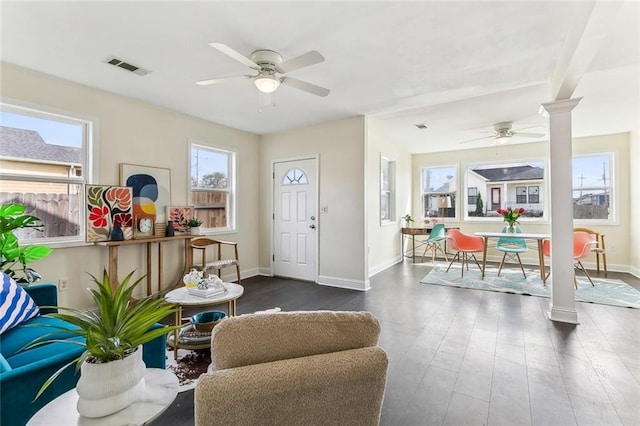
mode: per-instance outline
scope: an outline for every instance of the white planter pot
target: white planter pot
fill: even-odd
[[[193,235],[199,235],[200,233],[200,227],[191,227],[190,230],[190,234]]]
[[[102,417],[119,411],[136,401],[144,391],[145,385],[144,377],[146,372],[146,367],[142,359],[142,345],[135,351],[123,359],[100,364],[95,364],[84,362],[81,367],[81,375],[76,388],[79,397],[77,405],[77,410],[82,416],[90,418]]]

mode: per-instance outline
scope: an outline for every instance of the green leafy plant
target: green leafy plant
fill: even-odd
[[[31,215],[24,214],[27,206],[12,203],[0,205],[0,269],[19,283],[32,283],[41,278],[40,274],[27,265],[32,262],[39,260],[47,256],[51,253],[51,249],[47,247],[39,245],[29,245],[24,247],[20,247],[18,238],[14,233],[15,229],[30,228],[43,232],[44,228],[38,217]]]
[[[187,221],[187,226],[192,228],[194,227],[198,227],[202,225],[203,221],[195,217],[191,218]]]
[[[79,327],[74,330],[58,327],[61,333],[72,333],[86,338],[84,342],[65,340],[41,340],[37,339],[25,348],[29,348],[53,342],[73,344],[83,346],[87,349],[76,359],[66,364],[53,374],[43,385],[36,396],[37,399],[46,389],[66,368],[75,363],[78,371],[83,362],[102,363],[123,359],[140,345],[180,328],[181,325],[153,328],[152,326],[174,312],[176,307],[165,302],[164,298],[156,298],[152,295],[136,301],[132,299],[133,290],[143,280],[144,276],[130,284],[133,271],[124,278],[115,291],[112,288],[110,279],[105,269],[101,281],[89,273],[97,288],[89,290],[97,308],[96,310],[78,310],[73,308],[57,307],[60,312],[45,315],[60,319]],[[44,337],[54,337],[52,334]]]
[[[403,218],[407,224],[409,224],[415,222],[415,221],[411,215],[410,214],[406,214]]]

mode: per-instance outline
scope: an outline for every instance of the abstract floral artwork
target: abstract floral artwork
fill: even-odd
[[[128,187],[124,187],[105,185],[86,185],[87,212],[87,226],[86,241],[90,242],[109,241],[112,229],[116,225],[124,229],[133,227],[132,200],[133,202],[132,189]],[[131,239],[131,233],[124,232],[125,239]]]
[[[151,217],[154,221],[159,223],[166,222],[164,215],[166,207],[171,204],[171,186],[170,169],[130,164],[120,163],[120,183],[122,186],[131,187],[133,192],[133,212],[135,224],[140,216]]]
[[[189,232],[189,228],[187,225],[188,220],[193,217],[193,207],[189,206],[168,206],[167,209],[167,221],[173,221],[174,230],[177,232]]]

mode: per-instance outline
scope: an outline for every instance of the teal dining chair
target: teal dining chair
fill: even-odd
[[[527,244],[523,238],[511,237],[502,237],[498,239],[496,249],[503,252],[503,256],[497,274],[499,276],[507,258],[513,259],[517,259],[525,279],[526,275],[520,256],[520,253],[525,253],[528,249]],[[503,227],[502,233],[508,234],[508,227]],[[518,228],[516,228],[516,235],[522,231]]]
[[[438,250],[441,251],[446,261],[448,261],[447,253],[443,247],[443,245],[446,241],[446,230],[444,224],[440,223],[433,226],[429,234],[428,238],[425,242],[425,249],[422,256],[424,258],[425,254],[430,250],[432,251],[432,264],[435,260],[435,257]]]

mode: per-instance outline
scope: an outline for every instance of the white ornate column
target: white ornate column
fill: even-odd
[[[582,98],[576,98],[551,102],[542,104],[542,108],[548,113],[550,134],[550,168],[549,172],[550,184],[551,238],[552,242],[551,261],[551,272],[552,290],[549,313],[549,318],[553,321],[578,324],[577,313],[575,305],[573,256],[573,209],[572,186],[572,143],[571,112]]]

